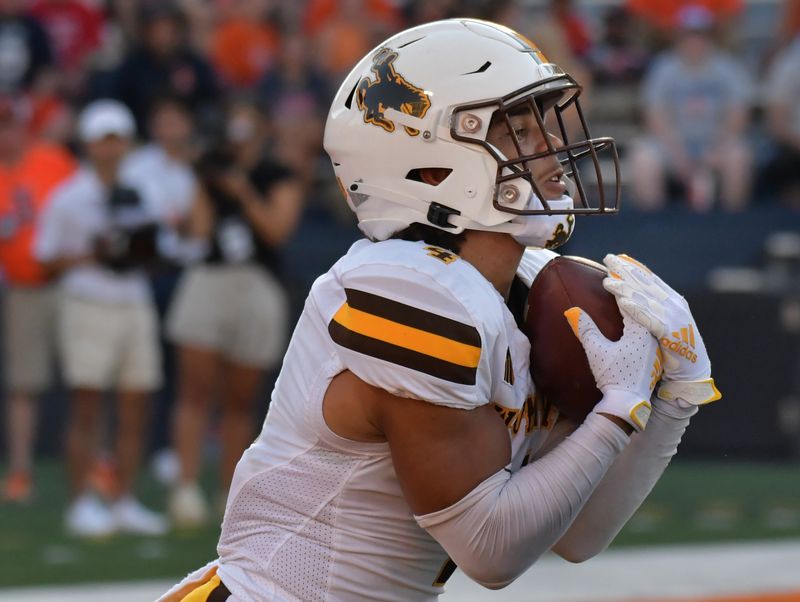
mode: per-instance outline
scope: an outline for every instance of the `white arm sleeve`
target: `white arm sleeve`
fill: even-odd
[[[697,407],[685,409],[655,400],[646,429],[633,435],[630,443],[614,462],[582,510],[564,535],[552,549],[570,562],[580,562],[588,559],[603,551],[612,541],[645,499],[663,473],[675,453],[692,415],[697,412]]]
[[[548,454],[511,474],[504,469],[488,478],[455,504],[440,511],[416,517],[417,522],[439,542],[462,571],[481,585],[494,589],[506,586],[519,576],[558,541],[579,512],[613,461],[624,448],[629,439],[621,429],[603,416],[591,413],[581,426]]]

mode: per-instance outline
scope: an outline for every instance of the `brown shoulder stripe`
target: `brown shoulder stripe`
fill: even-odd
[[[410,368],[442,379],[461,384],[474,384],[481,353],[480,333],[474,327],[362,291],[347,289],[348,300],[341,306],[329,324],[328,329],[333,341],[342,346],[364,354]]]

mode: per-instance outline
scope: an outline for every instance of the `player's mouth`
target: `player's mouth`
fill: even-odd
[[[563,180],[564,170],[560,168],[542,177],[537,179],[537,185],[546,200],[554,200],[559,198],[565,194],[567,190],[567,183]]]

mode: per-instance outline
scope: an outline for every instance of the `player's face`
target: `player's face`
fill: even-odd
[[[545,134],[549,137],[552,146],[558,147],[564,144],[555,134],[543,132],[539,126],[532,108],[526,106],[509,115],[510,127],[503,117],[494,117],[488,131],[487,140],[509,159],[548,151],[548,146]],[[567,191],[567,186],[563,179],[564,171],[555,155],[551,155],[527,162],[537,186],[547,201],[561,198]]]

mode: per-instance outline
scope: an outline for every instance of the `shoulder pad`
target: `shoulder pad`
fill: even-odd
[[[338,278],[345,299],[335,310],[328,323],[328,333],[339,348],[346,366],[363,380],[399,396],[412,397],[453,407],[468,408],[488,402],[491,389],[491,364],[489,356],[503,327],[502,300],[487,281],[468,263],[451,254],[444,258],[438,255],[447,251],[401,240],[374,244],[372,248],[360,247],[351,260],[337,264]]]

